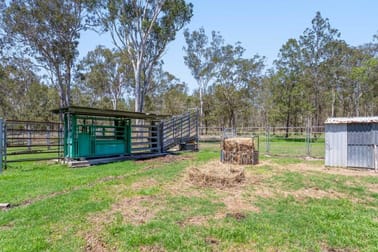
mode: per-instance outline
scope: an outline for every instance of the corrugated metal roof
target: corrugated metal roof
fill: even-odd
[[[375,117],[334,117],[328,118],[325,122],[325,124],[340,124],[359,123],[378,123],[378,116],[373,116]]]
[[[97,116],[116,117],[123,117],[133,119],[151,119],[149,120],[163,119],[169,117],[168,115],[160,115],[144,113],[127,111],[116,110],[104,109],[91,108],[74,106],[69,106],[71,107],[67,107],[59,109],[52,110],[53,113],[69,113],[79,115]]]

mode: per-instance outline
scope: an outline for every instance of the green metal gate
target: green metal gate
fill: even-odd
[[[126,118],[84,116],[72,114],[65,114],[64,117],[65,124],[64,151],[65,157],[74,159],[81,158],[91,158],[111,156],[122,155],[127,155],[131,153],[131,120]]]

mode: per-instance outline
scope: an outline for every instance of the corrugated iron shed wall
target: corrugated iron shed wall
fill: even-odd
[[[372,129],[374,136],[374,142],[372,142],[376,145],[378,145],[378,123],[374,124],[373,123]]]
[[[330,166],[347,167],[347,124],[325,124],[325,147],[326,151],[325,156],[325,165]]]
[[[347,137],[348,147],[347,160],[348,158],[347,165],[348,167],[369,168],[374,168],[374,148],[373,144],[375,139],[374,134],[372,130],[373,126],[371,123],[363,124],[352,123],[347,125]]]

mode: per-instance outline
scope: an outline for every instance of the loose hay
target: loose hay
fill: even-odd
[[[223,140],[221,145],[222,151],[221,158],[222,162],[236,164],[258,164],[258,152],[255,148],[254,142],[252,138],[228,138]]]
[[[189,180],[194,184],[201,186],[224,187],[228,187],[233,186],[240,183],[244,181],[245,177],[244,167],[240,167],[235,165],[225,164],[218,162],[211,162],[199,167],[194,167],[190,169],[188,173],[189,175]]]

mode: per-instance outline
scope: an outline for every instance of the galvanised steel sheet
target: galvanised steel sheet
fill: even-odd
[[[373,124],[372,128],[373,134],[374,135],[373,138],[374,139],[373,144],[378,145],[378,122],[377,124]]]
[[[374,168],[374,150],[372,145],[348,145],[348,151],[347,155],[348,157],[348,161],[347,163],[348,167],[365,168]]]
[[[325,127],[325,165],[330,166],[347,167],[347,124],[326,124]]]
[[[347,130],[348,134],[347,135],[347,139],[348,145],[372,145],[374,141],[373,133],[372,128],[372,124],[361,124],[353,123],[351,124],[347,124]]]

